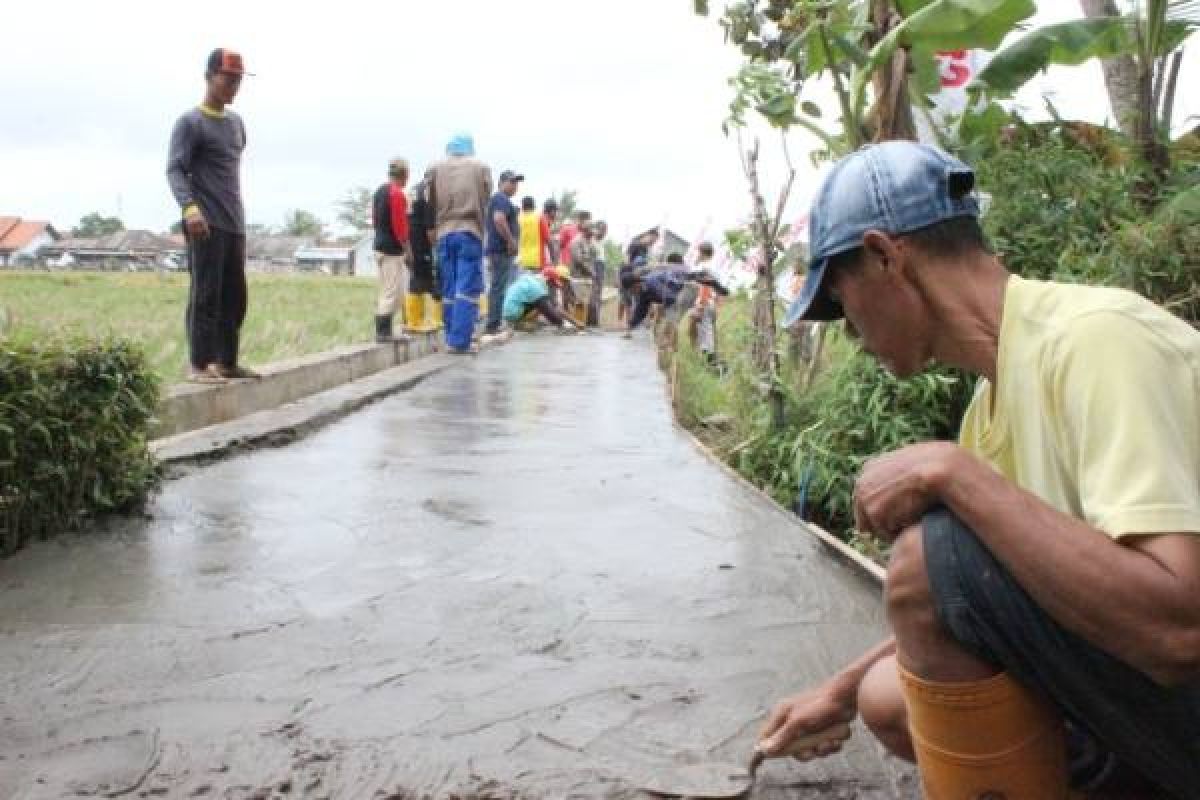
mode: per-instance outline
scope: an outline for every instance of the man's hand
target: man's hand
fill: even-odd
[[[846,739],[836,737],[811,748],[793,752],[791,744],[803,736],[817,734],[850,721],[858,714],[852,699],[854,695],[840,691],[837,684],[831,682],[822,686],[783,700],[775,706],[760,734],[757,750],[768,757],[791,756],[802,761],[830,755],[840,750]]]
[[[197,209],[192,209],[187,212],[184,219],[184,224],[189,238],[196,240],[202,240],[207,238],[210,234],[210,230],[206,220],[201,212]]]
[[[510,257],[515,257],[518,253],[518,246],[516,241],[510,239],[507,243],[507,252]]]
[[[935,488],[941,476],[967,465],[966,452],[952,442],[925,442],[900,449],[867,461],[855,485],[853,502],[856,528],[890,542],[906,528],[920,521],[925,512],[940,501]]]

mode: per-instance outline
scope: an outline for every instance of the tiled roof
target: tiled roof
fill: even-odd
[[[26,247],[37,236],[48,229],[53,233],[53,229],[49,222],[34,220],[20,220],[16,218],[5,217],[0,219],[0,251],[15,251]],[[17,220],[14,224],[8,225],[4,224],[10,220]]]

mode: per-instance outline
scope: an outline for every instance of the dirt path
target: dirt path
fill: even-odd
[[[778,697],[820,676],[882,636],[878,589],[823,554],[792,521],[726,477],[672,427],[650,349],[605,335],[576,338],[528,337],[480,356],[287,448],[249,453],[169,482],[147,520],[120,521],[95,534],[40,543],[0,564],[0,797],[407,798],[420,795],[582,797],[629,795],[637,774],[661,764],[744,759],[763,711]],[[858,730],[845,754],[805,767],[773,762],[762,772],[756,797],[912,797],[911,778]]]

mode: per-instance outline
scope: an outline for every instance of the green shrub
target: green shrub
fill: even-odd
[[[122,340],[94,342],[44,342],[10,339],[0,342],[0,553],[11,553],[27,540],[77,528],[84,519],[105,513],[138,509],[159,482],[160,473],[147,448],[147,431],[158,402],[159,386],[141,351]]]

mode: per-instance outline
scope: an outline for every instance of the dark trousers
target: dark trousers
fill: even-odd
[[[1077,788],[1102,790],[1148,782],[1156,788],[1123,796],[1142,798],[1195,798],[1200,790],[1200,683],[1167,688],[1063,627],[1038,606],[968,527],[945,509],[927,513],[922,523],[926,567],[940,622],[968,651],[1006,671],[1013,679],[1053,701],[1067,720],[1073,784]]]
[[[587,326],[598,326],[600,322],[601,305],[606,269],[606,265],[601,261],[597,261],[594,266],[594,274],[591,289],[588,300],[588,306],[586,322]]]
[[[432,254],[417,255],[410,267],[410,277],[408,290],[410,294],[427,294],[439,299],[440,295]]]
[[[517,267],[514,257],[507,254],[489,254],[487,260],[490,283],[488,290],[488,309],[485,330],[488,334],[498,332],[501,324],[504,296],[509,286],[517,276]]]
[[[235,368],[238,363],[239,335],[246,313],[248,296],[245,269],[245,236],[212,228],[209,236],[203,240],[188,239],[188,264],[191,277],[186,317],[191,366],[201,371],[212,363]]]

